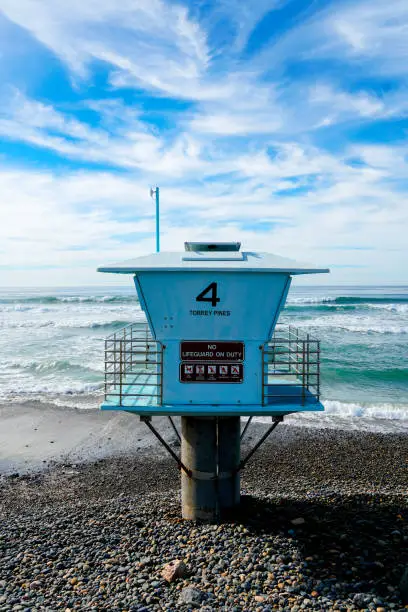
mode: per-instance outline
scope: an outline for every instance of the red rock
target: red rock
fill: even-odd
[[[184,562],[180,560],[175,560],[165,565],[162,571],[162,576],[166,581],[170,583],[176,580],[176,579],[185,577],[187,573],[187,568]]]

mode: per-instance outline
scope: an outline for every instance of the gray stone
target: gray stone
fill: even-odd
[[[303,525],[305,523],[305,519],[301,517],[299,517],[292,520],[291,519],[291,524],[295,526]]]
[[[181,604],[186,604],[190,605],[194,607],[200,607],[201,603],[204,598],[204,594],[197,589],[191,587],[187,587],[183,589],[180,595],[179,602]]]
[[[29,584],[31,589],[41,588],[42,584],[41,581],[37,580],[35,580]]]
[[[357,606],[361,608],[367,607],[364,605],[370,601],[370,596],[365,593],[356,593],[353,598],[353,603]]]

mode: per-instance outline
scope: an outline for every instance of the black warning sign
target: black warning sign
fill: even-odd
[[[242,363],[225,363],[221,364],[217,363],[203,363],[192,362],[188,363],[180,363],[180,382],[193,382],[198,383],[202,382],[209,383],[213,382],[220,383],[239,383],[243,382],[244,371],[244,367]]]

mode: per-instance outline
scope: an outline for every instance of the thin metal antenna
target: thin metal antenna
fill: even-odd
[[[160,209],[159,202],[159,188],[157,185],[155,188],[151,187],[150,190],[150,197],[151,195],[152,199],[155,194],[156,210],[156,252],[160,252],[160,212],[159,207]]]

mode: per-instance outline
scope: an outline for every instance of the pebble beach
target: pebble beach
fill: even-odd
[[[272,610],[402,610],[408,605],[401,593],[401,579],[408,564],[408,508],[407,489],[408,435],[309,429],[282,425],[255,455],[241,475],[242,505],[234,519],[217,525],[198,524],[181,520],[178,467],[153,445],[138,452],[87,462],[49,462],[43,471],[3,475],[0,480],[1,519],[0,538],[0,610],[130,610],[134,611],[177,610],[224,610],[233,612]],[[175,560],[184,561],[186,573],[169,584],[161,575],[165,565]],[[259,423],[251,428],[246,444],[249,448],[266,427]]]

